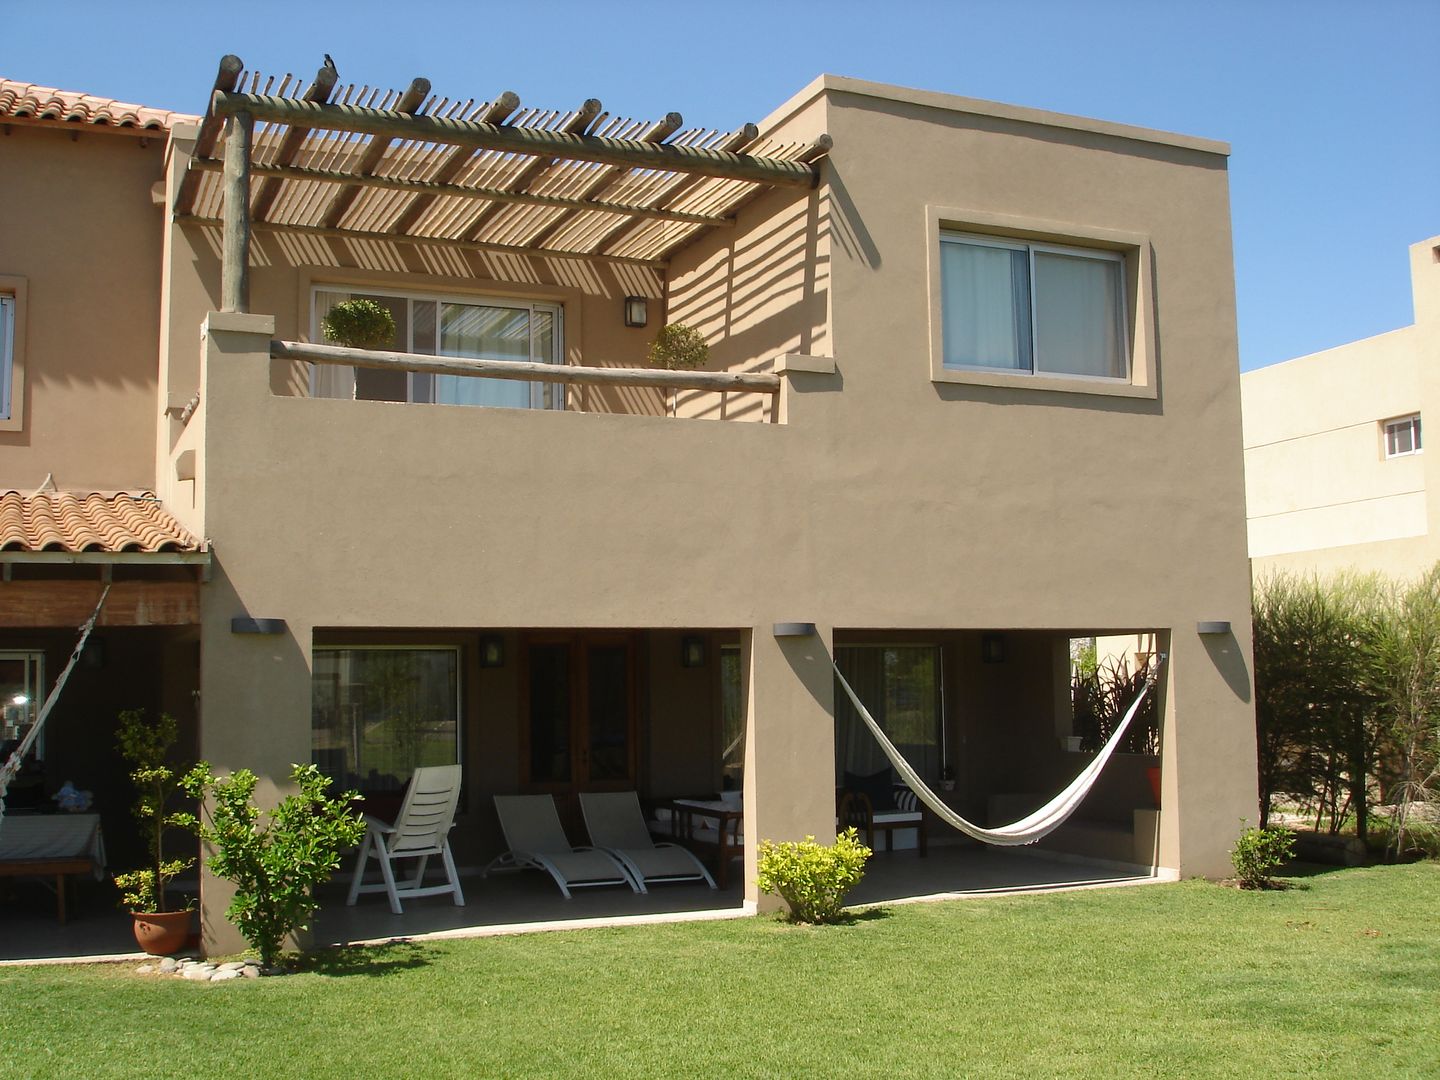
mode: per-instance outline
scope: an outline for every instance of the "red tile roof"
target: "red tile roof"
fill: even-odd
[[[0,552],[66,552],[70,553],[195,552],[204,551],[204,543],[195,539],[162,507],[158,499],[150,492],[112,494],[61,492],[43,492],[29,495],[12,490],[0,492]]]
[[[52,120],[81,124],[163,131],[178,123],[198,123],[200,118],[196,116],[121,102],[78,92],[68,91],[0,78],[0,123],[6,117]]]

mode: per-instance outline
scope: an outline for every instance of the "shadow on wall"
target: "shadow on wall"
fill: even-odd
[[[1251,676],[1244,652],[1232,632],[1221,635],[1202,635],[1202,641],[1212,662],[1225,681],[1227,685],[1240,701],[1248,704],[1251,700]]]

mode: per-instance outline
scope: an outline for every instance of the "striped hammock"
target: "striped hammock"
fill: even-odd
[[[1014,823],[996,828],[986,828],[975,824],[957,814],[924,782],[890,740],[865,707],[834,663],[835,673],[845,693],[904,783],[945,823],[978,841],[999,846],[1021,846],[1035,843],[1060,826],[1075,811],[1094,785],[1104,767],[1119,746],[1146,695],[1154,686],[1159,668],[1166,657],[1160,653],[1151,667],[1148,678],[1112,735],[1091,763],[1075,777],[1067,787],[1043,806]]]

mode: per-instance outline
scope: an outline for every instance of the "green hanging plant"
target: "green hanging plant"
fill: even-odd
[[[700,332],[682,323],[674,323],[663,327],[650,347],[648,356],[651,366],[672,370],[689,370],[703,367],[708,358],[708,346]]]
[[[377,349],[392,346],[397,331],[394,318],[389,309],[373,300],[356,298],[336,304],[321,320],[323,335],[327,342],[346,347],[364,349]]]

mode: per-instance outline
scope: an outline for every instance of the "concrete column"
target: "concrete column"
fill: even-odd
[[[833,628],[822,625],[814,636],[776,638],[771,623],[761,624],[742,635],[742,656],[746,658],[747,714],[744,791],[744,898],[762,910],[774,910],[783,903],[776,897],[760,895],[755,884],[759,840],[799,840],[810,834],[823,844],[833,841],[835,825],[834,739],[834,678],[831,664]]]

